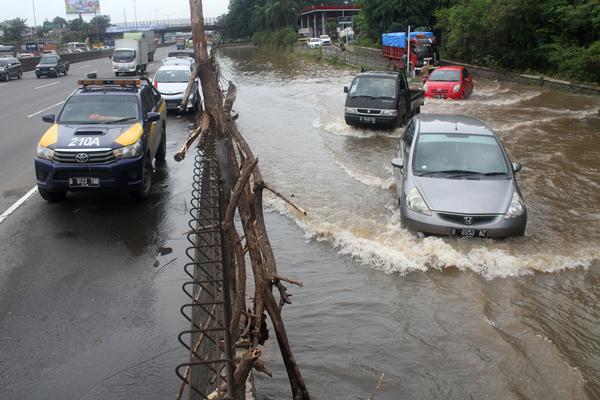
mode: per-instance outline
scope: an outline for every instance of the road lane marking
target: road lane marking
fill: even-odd
[[[91,66],[90,64],[86,64],[88,65],[79,66],[80,70],[81,69],[87,68]]]
[[[87,74],[97,73],[99,71],[96,70],[94,71],[87,72]]]
[[[61,83],[62,82],[58,81],[56,82],[55,82],[48,84],[36,87],[33,89],[35,90],[51,86]]]
[[[62,101],[57,103],[53,105],[39,111],[33,114],[27,116],[27,118],[30,118],[39,114],[52,108],[64,103],[65,102],[64,100]]]
[[[9,83],[4,83],[0,84],[0,86],[4,86],[8,84]]]
[[[37,186],[34,186],[33,188],[22,197],[8,209],[1,215],[0,216],[0,223],[1,223],[11,214],[19,207],[29,199],[37,190]]]

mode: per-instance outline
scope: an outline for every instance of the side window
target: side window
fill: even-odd
[[[406,128],[402,139],[404,143],[406,149],[410,147],[412,143],[414,135],[414,124],[412,120],[411,119]]]
[[[152,103],[149,101],[148,96],[148,91],[143,89],[141,92],[141,97],[140,95],[142,105],[142,109],[144,117],[146,117],[147,113],[151,111],[152,111]]]

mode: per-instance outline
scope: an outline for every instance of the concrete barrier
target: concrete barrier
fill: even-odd
[[[92,60],[94,59],[107,58],[112,55],[114,49],[107,49],[109,50],[92,51],[79,53],[75,53],[61,54],[60,56],[63,61],[67,61],[71,64]],[[39,63],[40,57],[36,57],[19,59],[22,65],[23,71],[31,71],[35,70],[35,66]]]

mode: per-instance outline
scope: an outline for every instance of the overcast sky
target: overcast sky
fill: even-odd
[[[134,0],[100,0],[100,10],[102,14],[111,16],[111,22],[124,22],[125,18],[130,22],[134,22],[136,13],[138,21],[161,19],[189,17],[189,0],[135,0],[135,14],[134,11]],[[56,15],[68,19],[75,17],[65,15],[65,0],[0,0],[0,22],[18,17],[26,19],[29,26],[34,24],[33,2],[35,5],[36,24],[40,25],[45,19],[52,20]],[[209,17],[216,17],[227,12],[229,0],[203,0],[204,16]]]

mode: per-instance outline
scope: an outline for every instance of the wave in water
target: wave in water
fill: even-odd
[[[510,124],[506,124],[498,128],[499,131],[507,131],[525,127],[530,127],[542,124],[550,123],[562,119],[567,119],[584,120],[595,116],[600,117],[600,107],[591,109],[578,111],[562,110],[549,110],[556,115],[554,115],[542,118],[516,122]]]
[[[463,239],[444,239],[436,237],[421,239],[401,227],[399,222],[400,216],[397,209],[392,215],[384,231],[372,237],[361,236],[361,232],[355,232],[338,224],[326,221],[308,210],[309,216],[302,216],[291,210],[279,199],[265,197],[265,204],[269,209],[292,219],[304,231],[307,238],[319,241],[327,241],[342,254],[350,256],[366,265],[372,266],[387,273],[407,273],[432,269],[440,270],[452,267],[477,273],[489,279],[504,277],[528,275],[538,272],[546,272],[550,273],[568,269],[587,268],[596,260],[600,259],[600,249],[596,247],[582,247],[574,254],[568,255],[552,254],[548,252],[518,254],[496,246],[498,242],[493,240],[473,241],[467,249],[460,249],[452,245],[452,240],[463,241]]]
[[[480,105],[489,106],[510,106],[531,100],[542,94],[542,92],[535,92],[528,92],[516,94],[512,94],[507,96],[499,96],[498,98],[479,100],[477,94],[472,96],[470,99],[460,100],[437,99],[429,98],[426,99],[426,105],[435,104],[436,106],[445,105],[449,106],[453,105],[466,106]],[[502,92],[494,94],[494,98],[499,94],[506,94],[511,92],[509,91]],[[485,97],[493,97],[491,96],[484,96]]]
[[[360,128],[347,125],[342,118],[338,118],[330,119],[323,123],[320,118],[325,118],[330,116],[322,116],[322,117],[313,121],[313,127],[322,129],[327,132],[338,136],[360,138],[369,138],[379,136],[397,138],[401,136],[403,128],[397,128],[393,130],[375,130],[367,128]]]
[[[384,190],[388,190],[394,185],[395,181],[393,176],[389,176],[388,178],[382,178],[363,173],[359,171],[356,171],[351,168],[347,166],[336,158],[334,154],[328,151],[330,157],[347,175],[365,185],[380,188]]]

